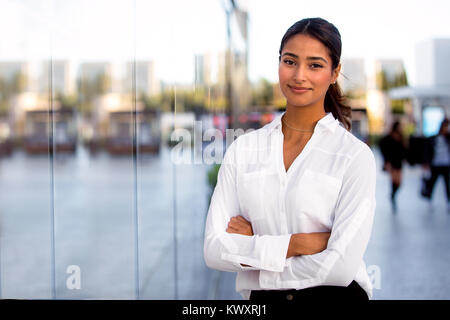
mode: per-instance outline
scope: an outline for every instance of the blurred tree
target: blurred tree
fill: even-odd
[[[10,89],[11,93],[16,94],[23,92],[29,88],[27,88],[28,84],[28,78],[25,74],[21,72],[16,72],[18,73],[15,73],[12,79],[12,81]]]
[[[217,183],[217,179],[219,170],[221,165],[219,164],[214,164],[208,171],[207,175],[208,183],[212,191],[214,189]]]
[[[385,71],[383,70],[382,70],[378,72],[376,76],[376,80],[377,88],[382,91],[387,91],[393,88],[407,86],[408,84],[407,76],[405,70],[403,70],[395,75],[393,79],[388,79],[388,78]]]
[[[156,95],[150,96],[146,94],[142,93],[138,99],[138,100],[143,102],[144,104],[144,108],[150,110],[157,110],[161,108],[161,95]]]
[[[404,109],[405,101],[401,99],[397,99],[395,100],[391,100],[391,109],[393,114],[400,114],[398,115],[404,114]]]
[[[384,92],[388,90],[389,90],[389,83],[387,78],[386,73],[383,69],[376,74],[376,85],[378,89]]]
[[[270,106],[274,104],[273,84],[266,79],[261,79],[258,83],[252,90],[251,100],[251,104],[254,106]]]
[[[0,111],[7,111],[9,103],[8,103],[10,95],[9,84],[4,78],[0,77]]]
[[[345,97],[348,99],[365,99],[366,97],[366,90],[357,89],[355,90],[347,90],[346,94],[345,92]]]
[[[97,76],[96,83],[96,89],[97,87],[96,93],[99,94],[104,94],[110,92],[111,92],[112,81],[110,76],[109,75],[105,73],[101,73],[101,74]]]
[[[78,84],[79,100],[80,111],[84,113],[88,113],[92,111],[93,100],[100,95],[111,92],[111,88],[112,82],[111,77],[107,74],[103,73],[98,75],[95,79],[91,79],[87,77],[83,77],[78,80]]]
[[[190,112],[201,113],[203,109],[204,111],[205,105],[205,94],[204,90],[194,90],[190,91],[186,91],[182,92],[182,94],[184,102],[184,108],[186,112]]]
[[[93,100],[97,95],[96,89],[93,81],[86,77],[82,77],[78,82],[78,88],[80,103],[80,111],[83,113],[90,113],[92,110],[92,106]]]
[[[173,89],[165,89],[167,90],[163,90],[161,94],[161,110],[165,112],[173,112],[175,107],[174,105],[175,103],[175,94]]]
[[[61,106],[62,109],[69,110],[75,110],[77,107],[79,103],[78,98],[76,94],[68,95],[64,95],[58,92],[55,98],[60,102]]]
[[[403,69],[402,72],[398,73],[395,77],[394,82],[391,86],[391,88],[396,87],[400,87],[407,86],[408,84],[407,76],[405,71]]]

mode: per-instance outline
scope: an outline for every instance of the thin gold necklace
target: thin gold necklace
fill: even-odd
[[[284,121],[284,115],[281,119],[281,120],[285,125],[294,130],[301,132],[313,132],[313,130],[303,130],[295,128],[286,123],[285,119]]]

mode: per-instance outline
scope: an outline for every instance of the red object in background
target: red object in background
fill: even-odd
[[[213,118],[213,124],[215,127],[219,127],[221,123],[221,119],[220,116],[214,115]]]
[[[245,114],[241,114],[239,117],[239,122],[241,123],[245,123],[247,122],[249,117]]]
[[[264,113],[261,118],[261,124],[262,126],[270,122],[274,119],[275,115],[272,113]]]

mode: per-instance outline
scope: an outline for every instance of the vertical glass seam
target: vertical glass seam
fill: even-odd
[[[133,121],[133,131],[132,148],[134,184],[133,183],[134,191],[133,189],[134,197],[134,211],[133,209],[135,235],[134,239],[135,251],[135,297],[138,301],[140,298],[140,285],[139,262],[139,223],[138,200],[138,185],[137,181],[138,177],[137,170],[137,157],[139,153],[137,130],[137,104],[136,69],[136,0],[134,0],[133,3],[133,51],[132,74],[132,93],[133,115],[132,117]]]

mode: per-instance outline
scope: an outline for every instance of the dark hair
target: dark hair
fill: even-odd
[[[321,42],[324,46],[328,48],[329,54],[332,60],[332,68],[333,70],[337,68],[340,62],[341,50],[342,47],[340,34],[337,28],[332,24],[321,18],[307,18],[297,22],[287,30],[282,39],[279,51],[279,60],[281,57],[282,49],[288,40],[295,35],[300,34],[311,36]],[[349,132],[351,129],[351,108],[345,104],[345,98],[340,87],[337,83],[329,86],[325,97],[324,106],[326,112],[331,112],[335,118],[341,122]]]
[[[444,118],[441,123],[439,130],[439,132],[440,134],[443,129],[444,125],[449,125],[449,120],[448,118]]]
[[[391,129],[391,133],[394,132],[402,133],[399,131],[400,127],[400,121],[397,120],[392,124]]]

